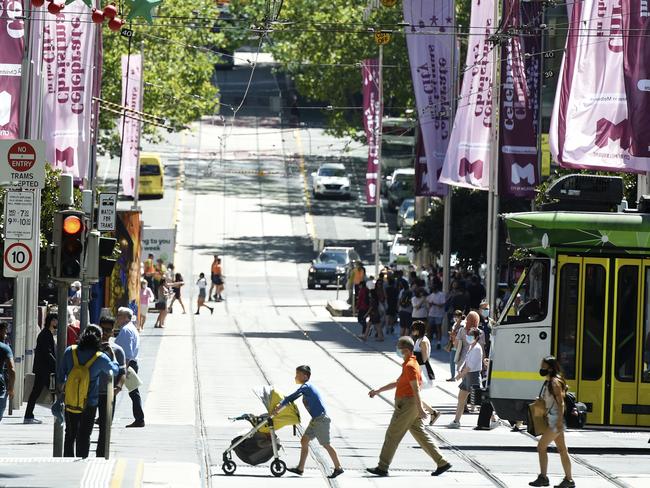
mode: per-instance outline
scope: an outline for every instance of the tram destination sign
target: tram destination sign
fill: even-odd
[[[8,187],[31,189],[42,189],[45,182],[45,145],[43,141],[37,140],[15,140],[0,140],[0,185]]]
[[[29,240],[33,238],[34,208],[34,192],[28,191],[14,191],[6,192],[5,207],[5,239]]]

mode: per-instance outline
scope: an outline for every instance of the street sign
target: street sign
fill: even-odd
[[[4,277],[14,277],[28,274],[33,262],[33,253],[28,242],[19,242],[7,239],[5,240],[4,263]]]
[[[45,181],[45,146],[43,141],[37,140],[0,140],[0,185],[15,187],[34,189],[39,189],[43,188]]]
[[[117,194],[113,193],[105,193],[99,195],[98,219],[97,226],[97,230],[101,232],[106,231],[115,231],[116,217]]]
[[[19,191],[12,190],[6,192],[5,205],[5,239],[30,240],[33,235],[34,211],[34,192],[30,191]]]

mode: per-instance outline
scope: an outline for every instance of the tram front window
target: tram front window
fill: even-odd
[[[615,374],[618,381],[635,382],[636,356],[636,342],[638,283],[638,266],[623,266],[618,270],[617,303],[617,322],[615,344],[616,349],[615,360]]]
[[[543,260],[535,260],[524,270],[523,279],[518,284],[512,292],[513,297],[509,298],[507,302],[507,310],[502,313],[501,324],[517,324],[534,322],[538,322],[544,319],[547,313],[548,300],[549,260]]]

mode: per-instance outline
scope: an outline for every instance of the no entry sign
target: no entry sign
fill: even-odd
[[[4,263],[4,277],[14,277],[28,272],[33,262],[33,254],[28,242],[17,242],[10,240],[5,240]]]
[[[43,188],[45,179],[45,162],[44,158],[45,148],[43,141],[31,140],[2,140],[0,143],[0,185],[13,187],[37,189]]]

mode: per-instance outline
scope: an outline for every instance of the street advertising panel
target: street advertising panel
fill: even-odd
[[[154,254],[154,262],[158,259],[162,259],[164,263],[173,263],[174,258],[176,229],[172,228],[158,228],[144,227],[142,231],[142,256],[144,258],[150,254]]]
[[[126,112],[119,124],[122,136],[121,177],[123,194],[129,196],[135,196],[136,174],[140,150],[140,139],[141,123],[138,116],[132,112]],[[139,53],[121,57],[122,73],[122,105],[136,112],[142,111],[142,57]]]
[[[0,139],[16,139],[20,137],[20,124],[19,117],[20,113],[21,81],[22,65],[24,50],[25,28],[23,4],[23,0],[3,0],[0,4]]]
[[[363,105],[363,121],[368,147],[368,155],[366,179],[366,203],[370,205],[376,204],[377,192],[377,178],[379,170],[379,151],[378,136],[381,132],[381,121],[382,107],[380,107],[381,102],[379,99],[379,68],[377,59],[365,59],[362,63],[362,83]]]
[[[452,77],[455,71],[453,67],[454,39],[453,32],[455,20],[454,4],[453,0],[441,0],[434,2],[427,0],[404,0],[403,4],[404,20],[408,25],[405,30],[412,80],[414,89],[426,165],[420,164],[420,158],[416,159],[416,196],[445,196],[448,186],[439,183],[438,178],[441,172],[450,137],[452,108],[454,101]]]
[[[495,56],[494,45],[489,39],[496,31],[494,19],[494,0],[472,0],[470,25],[472,29],[468,39],[468,46],[465,66],[460,69],[463,76],[463,81],[450,141],[439,182],[449,185],[484,190],[489,190],[490,156],[490,146],[492,130],[492,79]]]

